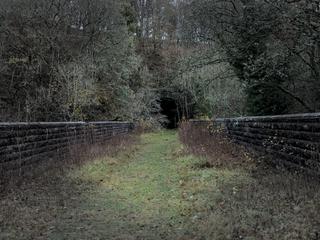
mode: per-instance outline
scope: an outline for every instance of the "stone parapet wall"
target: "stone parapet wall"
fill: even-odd
[[[277,157],[277,161],[303,168],[320,172],[320,113],[316,113],[314,114],[281,115],[277,116],[252,117],[230,118],[221,118],[215,120],[215,125],[224,130],[232,139],[241,144],[248,146],[266,154],[270,154]]]
[[[133,124],[128,122],[63,122],[59,123],[0,123],[0,174],[4,175],[6,172],[20,170],[25,167],[30,166],[39,162],[43,162],[56,157],[65,157],[70,151],[70,147],[84,144],[89,145],[101,143],[115,136],[128,133],[133,130]]]

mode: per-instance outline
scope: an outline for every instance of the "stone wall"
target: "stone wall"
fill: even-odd
[[[0,123],[0,175],[4,176],[6,172],[10,172],[23,169],[28,166],[32,166],[39,162],[43,162],[56,157],[65,157],[70,151],[70,147],[80,145],[82,144],[87,146],[98,143],[102,143],[106,140],[118,135],[129,133],[133,128],[133,124],[126,122],[91,122],[87,123],[83,122],[63,122],[61,123]]]
[[[237,142],[255,149],[265,154],[269,154],[273,156],[274,160],[287,164],[306,169],[318,172],[320,171],[320,113],[314,114],[284,115],[279,116],[251,117],[216,119],[215,123],[220,127],[225,130],[228,135]]]

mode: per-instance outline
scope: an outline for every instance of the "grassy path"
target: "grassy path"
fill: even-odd
[[[214,172],[194,170],[192,167],[199,161],[193,157],[181,155],[181,146],[177,138],[176,132],[168,131],[143,135],[141,143],[133,153],[121,154],[115,159],[106,159],[87,164],[77,171],[72,173],[70,178],[80,180],[89,183],[87,191],[81,191],[82,204],[73,209],[68,208],[61,222],[51,234],[49,238],[56,239],[190,239],[201,239],[198,235],[195,223],[199,218],[196,204],[201,205],[201,190],[204,191],[209,185],[213,188],[212,176]],[[200,206],[206,208],[211,206]],[[198,194],[197,199],[194,194]]]
[[[162,131],[143,135],[140,142],[132,148],[113,157],[107,157],[93,161],[72,170],[66,175],[52,174],[44,175],[43,179],[28,183],[2,200],[0,211],[0,239],[22,239],[83,240],[87,239],[148,240],[166,239],[171,240],[198,240],[211,239],[212,228],[222,227],[221,231],[225,231],[223,224],[217,217],[212,223],[208,221],[210,212],[223,199],[220,184],[231,193],[237,181],[241,181],[243,174],[235,171],[208,169],[198,169],[201,160],[185,153],[178,139],[177,133],[173,131]]]
[[[57,215],[51,227],[44,235],[44,239],[116,239],[120,240],[141,239],[155,240],[160,239],[179,239],[183,240],[194,239],[209,239],[206,235],[206,217],[208,210],[216,204],[211,197],[217,197],[217,180],[221,177],[225,180],[236,178],[236,174],[226,171],[216,171],[212,169],[199,169],[195,167],[201,160],[184,153],[176,132],[172,131],[162,131],[162,132],[146,134],[141,137],[141,141],[134,149],[127,152],[121,153],[114,158],[107,157],[87,164],[69,173],[70,186],[65,186],[64,192],[69,192],[62,199],[64,207],[56,209],[51,214]],[[48,229],[48,222],[42,227]]]
[[[312,185],[310,181],[306,182],[294,175],[282,172],[278,173],[268,172],[264,169],[255,177],[249,171],[238,167],[234,169],[216,168],[199,168],[203,160],[185,153],[178,139],[177,133],[171,130],[142,135],[140,143],[112,157],[107,157],[93,161],[69,171],[68,174],[44,174],[42,178],[25,184],[0,199],[0,239],[16,239],[85,240],[89,239],[116,240],[224,240],[245,239],[249,240],[278,239],[298,240],[302,239],[315,240],[320,236],[319,205],[317,200],[320,196],[320,191],[317,184]]]

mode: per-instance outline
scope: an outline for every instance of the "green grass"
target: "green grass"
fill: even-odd
[[[69,177],[90,183],[90,190],[81,195],[86,200],[73,211],[73,208],[68,214],[75,215],[77,211],[91,213],[86,218],[85,222],[72,221],[73,227],[79,227],[83,230],[81,236],[85,239],[99,232],[101,239],[128,239],[132,238],[147,239],[170,239],[190,236],[191,234],[194,202],[193,196],[194,189],[189,190],[187,185],[195,179],[202,179],[204,184],[210,177],[211,173],[207,172],[200,173],[192,170],[191,166],[200,160],[190,156],[179,156],[180,145],[177,139],[176,132],[166,131],[143,135],[141,145],[136,152],[129,154],[123,153],[113,159],[108,158],[89,163],[78,170],[71,173]],[[64,221],[63,226],[59,226],[59,230],[52,235],[58,239],[63,237],[70,225],[66,226]],[[69,239],[79,239],[79,232],[68,236]],[[96,226],[91,229],[86,226],[89,222]],[[196,188],[200,188],[199,183]]]
[[[71,170],[66,174],[48,173],[41,179],[26,184],[2,198],[0,212],[0,239],[115,239],[119,240],[142,239],[150,240],[165,239],[181,240],[272,239],[317,239],[319,226],[318,215],[320,207],[317,203],[320,195],[318,185],[311,184],[284,172],[280,174],[257,170],[256,176],[244,168],[199,168],[204,159],[187,154],[174,131],[163,131],[142,135],[140,142],[113,156],[94,160]]]
[[[72,221],[71,225],[82,228],[81,234],[78,232],[68,236],[69,239],[78,239],[81,235],[85,240],[96,234],[103,239],[201,239],[206,233],[200,234],[197,223],[201,214],[213,207],[216,201],[220,196],[217,186],[219,181],[236,183],[243,175],[238,171],[208,169],[200,170],[194,167],[202,161],[194,156],[184,154],[176,133],[172,131],[164,131],[143,135],[141,144],[136,152],[130,154],[122,153],[114,159],[109,158],[98,160],[93,163],[89,163],[77,171],[71,173],[69,177],[91,183],[90,191],[83,191],[82,197],[87,200],[67,214],[74,215],[73,210],[83,212],[89,212],[86,216],[84,222]],[[61,238],[70,227],[63,222],[63,226],[58,228],[60,235],[55,235],[57,239]],[[89,223],[96,227],[88,228]]]

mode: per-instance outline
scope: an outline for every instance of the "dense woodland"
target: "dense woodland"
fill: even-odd
[[[0,121],[54,121],[125,120],[142,121],[154,124],[167,122],[164,110],[168,105],[177,118],[253,115],[262,115],[320,111],[320,0],[116,0],[0,0]]]

